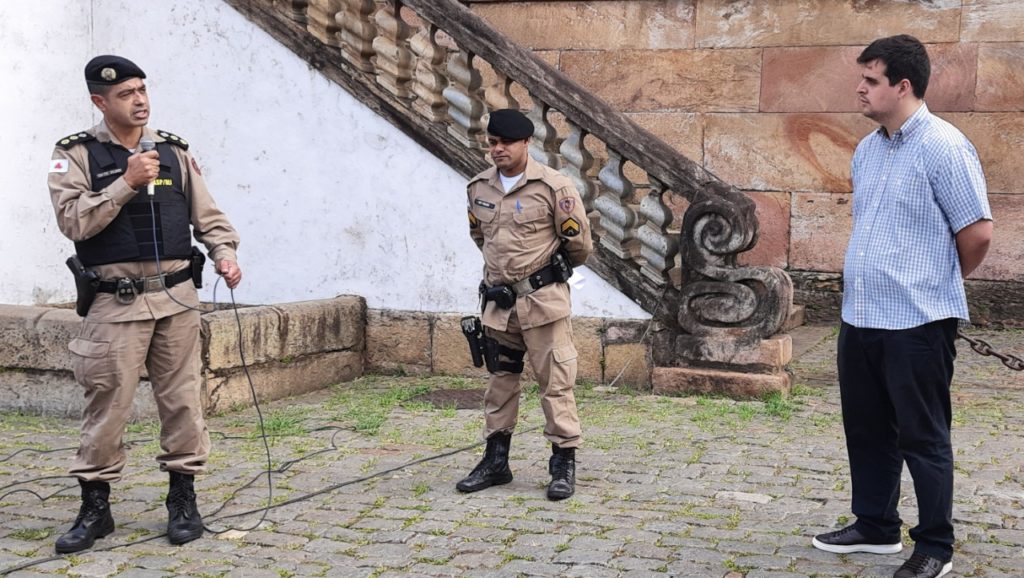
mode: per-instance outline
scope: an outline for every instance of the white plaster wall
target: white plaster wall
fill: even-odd
[[[52,143],[66,134],[95,124],[100,119],[89,102],[82,77],[83,64],[94,54],[115,53],[131,58],[146,71],[152,106],[151,125],[188,138],[217,201],[241,233],[240,263],[246,276],[234,295],[240,303],[273,303],[328,297],[345,293],[365,296],[370,307],[432,311],[472,311],[482,262],[466,228],[463,178],[223,3],[211,0],[168,0],[146,3],[128,0],[38,0],[33,3],[0,3],[0,67],[20,90],[0,90],[0,102],[10,130],[0,142],[6,170],[0,176],[3,211],[0,233],[0,302],[22,304],[70,301],[74,287],[63,263],[74,247],[57,231],[45,184]],[[574,312],[579,315],[644,318],[646,313],[585,268],[574,282]],[[218,286],[217,301],[229,298],[223,285]],[[212,281],[203,292],[210,300]]]

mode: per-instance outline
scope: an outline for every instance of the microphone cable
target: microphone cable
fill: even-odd
[[[237,344],[240,359],[258,418],[261,439],[264,447],[266,462],[265,474],[267,478],[267,502],[258,521],[249,528],[234,528],[228,527],[222,530],[212,529],[204,523],[204,530],[216,535],[225,533],[232,530],[244,532],[256,529],[265,521],[273,501],[272,464],[272,459],[265,427],[265,422],[245,356],[242,336],[243,330],[233,289],[229,287],[231,302],[237,329]],[[181,302],[174,297],[166,286],[159,255],[159,248],[157,235],[156,212],[153,196],[149,196],[154,255],[157,273],[163,292],[175,303],[187,309],[199,312],[200,314],[210,312],[216,309],[216,290],[220,280],[219,274],[213,286],[213,308],[209,310],[192,307]],[[215,271],[218,266],[214,263]]]

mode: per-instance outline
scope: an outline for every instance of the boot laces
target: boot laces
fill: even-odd
[[[558,479],[564,479],[568,478],[569,472],[569,457],[557,454],[552,457],[551,472],[552,477]]]
[[[169,508],[174,514],[183,516],[187,519],[192,518],[192,513],[195,508],[195,494],[186,490],[179,490],[169,494],[167,502]]]

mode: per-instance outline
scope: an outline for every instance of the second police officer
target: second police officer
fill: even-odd
[[[593,249],[587,216],[580,196],[569,178],[529,157],[529,141],[535,129],[531,121],[518,110],[504,109],[491,112],[487,128],[490,156],[495,166],[477,175],[467,184],[470,234],[483,254],[484,268],[482,325],[492,359],[487,363],[491,373],[484,399],[486,451],[481,461],[456,487],[461,492],[474,492],[513,480],[508,463],[510,445],[518,414],[524,354],[529,353],[529,361],[540,387],[541,404],[546,420],[544,435],[551,444],[549,499],[558,500],[570,497],[575,490],[575,450],[581,445],[581,430],[573,390],[577,372],[577,352],[572,340],[570,287],[566,282],[572,266],[583,265]]]

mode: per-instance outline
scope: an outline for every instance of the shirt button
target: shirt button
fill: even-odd
[[[859,251],[859,256],[864,256],[865,254],[862,250],[860,253]]]

